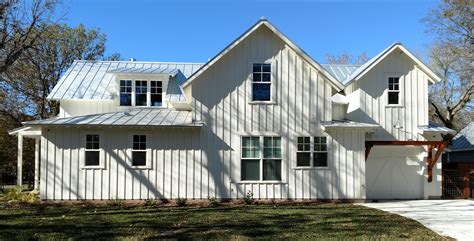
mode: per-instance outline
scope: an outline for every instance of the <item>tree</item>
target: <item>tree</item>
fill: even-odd
[[[329,64],[348,64],[361,65],[368,61],[368,58],[365,51],[356,58],[352,55],[346,52],[345,52],[339,55],[326,54],[326,62]]]
[[[427,26],[430,33],[434,34],[436,38],[433,44],[429,47],[428,52],[430,63],[436,72],[441,76],[442,80],[430,88],[430,104],[431,116],[437,121],[442,123],[447,127],[459,130],[463,128],[472,117],[473,105],[472,98],[474,94],[474,38],[473,34],[474,24],[474,2],[469,0],[443,0],[437,7],[431,11],[429,15],[422,20]]]
[[[59,2],[55,0],[2,0],[0,4],[0,73],[5,72],[15,61],[19,59],[24,52],[33,48],[40,40],[42,31],[45,24],[51,22],[56,9]]]

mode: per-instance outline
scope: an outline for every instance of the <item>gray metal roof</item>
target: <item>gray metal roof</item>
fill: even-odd
[[[447,127],[440,126],[432,122],[428,122],[430,123],[426,126],[419,126],[417,127],[419,132],[422,133],[449,133],[453,134],[457,132]]]
[[[180,84],[186,80],[189,76],[200,68],[203,64],[193,63],[179,63],[157,62],[114,61],[96,61],[76,60],[66,72],[62,76],[49,95],[48,99],[60,100],[63,99],[90,99],[103,100],[112,99],[117,90],[113,83],[113,78],[114,74],[109,72],[114,70],[129,71],[138,71],[165,70],[170,71],[174,69],[177,71],[175,78],[177,78],[176,84]]]
[[[332,120],[334,121],[329,121],[323,122],[321,123],[324,128],[359,128],[372,129],[376,129],[380,127],[380,126],[376,124],[372,124],[360,122],[348,121],[338,121]]]
[[[114,69],[107,71],[107,73],[114,73],[133,74],[150,74],[169,75],[174,76],[180,71],[178,68],[174,67],[153,66],[152,66],[149,66],[145,67],[122,67]]]
[[[470,122],[467,126],[458,133],[453,139],[451,143],[450,149],[453,150],[465,150],[474,149],[474,122]]]
[[[323,68],[325,69],[332,75],[340,82],[345,85],[349,80],[349,76],[357,70],[360,66],[360,65],[339,64],[322,64]]]
[[[73,125],[90,126],[128,126],[135,127],[133,126],[152,127],[156,126],[163,127],[175,126],[180,127],[197,127],[202,126],[202,124],[194,122],[192,118],[192,111],[181,111],[157,108],[133,108],[128,111],[113,112],[71,117],[59,118],[53,118],[49,119],[32,121],[22,123],[26,126],[38,126],[42,125],[47,126],[69,126]]]

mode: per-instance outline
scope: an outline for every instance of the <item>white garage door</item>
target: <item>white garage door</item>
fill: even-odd
[[[423,181],[421,157],[418,156],[420,149],[409,147],[373,147],[366,164],[366,177],[367,199],[422,199],[423,195]]]

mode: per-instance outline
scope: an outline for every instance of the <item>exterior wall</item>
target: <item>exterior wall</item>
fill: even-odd
[[[363,132],[355,130],[330,132],[328,137],[329,167],[320,169],[300,169],[294,168],[296,164],[296,141],[293,136],[286,134],[282,135],[282,145],[284,154],[282,170],[283,182],[277,183],[268,182],[240,183],[235,181],[240,177],[239,159],[232,158],[240,153],[240,144],[233,142],[226,143],[206,127],[198,129],[184,128],[168,128],[148,130],[143,129],[109,128],[98,130],[57,127],[42,130],[41,152],[40,193],[41,199],[69,200],[102,199],[168,199],[182,197],[193,199],[204,199],[209,196],[220,198],[241,198],[250,189],[256,198],[311,199],[365,199],[365,191],[362,187],[365,181],[365,165],[363,148],[364,144]],[[104,168],[84,168],[83,140],[86,131],[101,132],[101,147],[104,154]],[[147,145],[150,149],[151,169],[139,169],[131,167],[130,152],[131,145],[130,136],[134,133],[138,134],[147,133]]]
[[[360,91],[360,108],[348,114],[348,118],[352,120],[369,123],[380,124],[383,128],[374,135],[372,139],[379,140],[406,140],[415,139],[424,140],[417,133],[417,126],[424,125],[428,125],[428,81],[429,77],[416,67],[414,62],[407,56],[396,51],[388,56],[359,80],[346,87],[345,92],[349,94],[359,89]],[[387,106],[388,101],[387,93],[389,76],[400,76],[400,87],[401,91],[400,96],[401,105],[394,107]],[[399,119],[402,129],[395,129],[394,127]]]

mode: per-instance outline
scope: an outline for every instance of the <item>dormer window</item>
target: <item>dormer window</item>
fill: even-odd
[[[155,107],[159,107],[163,105],[163,92],[162,81],[150,80],[120,80],[120,106]]]
[[[399,105],[400,103],[400,94],[399,81],[399,77],[389,77],[388,80],[388,104],[391,105]]]
[[[271,64],[263,63],[253,63],[252,84],[252,101],[271,101]]]

